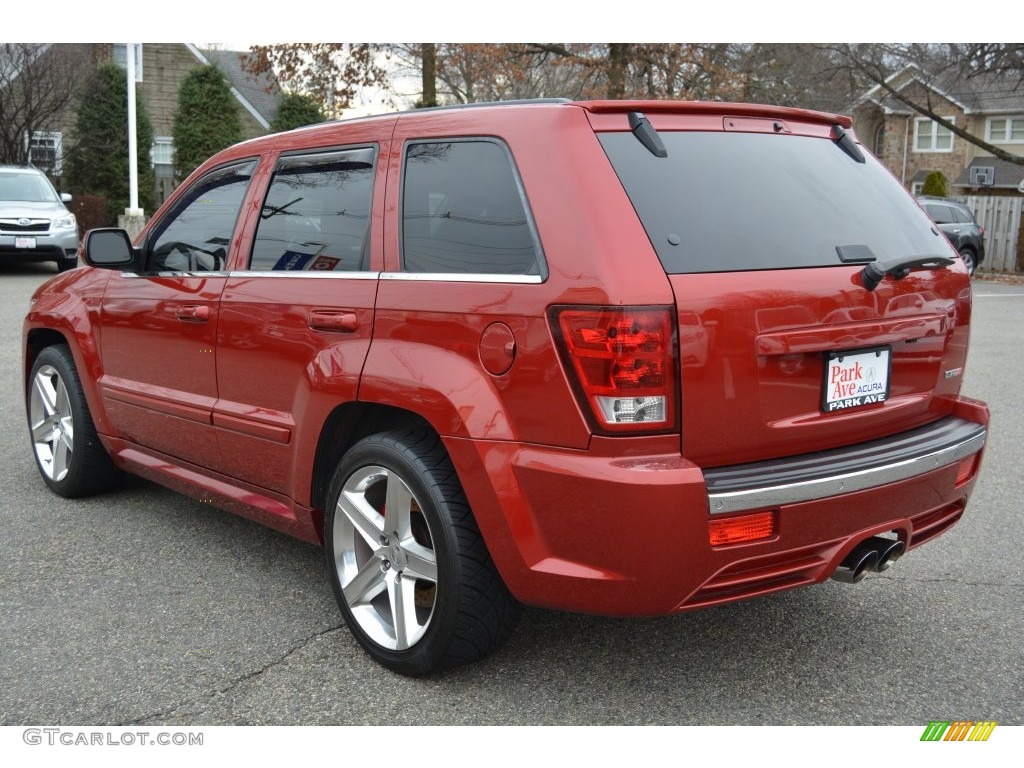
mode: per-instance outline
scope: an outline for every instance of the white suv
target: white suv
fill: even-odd
[[[72,199],[70,194],[58,194],[44,174],[31,166],[0,166],[0,264],[11,261],[32,262],[55,261],[60,272],[76,266],[79,240],[76,217],[63,205]]]

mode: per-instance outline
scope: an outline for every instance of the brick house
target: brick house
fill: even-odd
[[[1003,161],[908,107],[879,86],[874,86],[852,108],[855,129],[859,137],[904,185],[914,193],[919,193],[929,172],[941,171],[949,181],[952,194],[963,195],[976,194],[1019,195],[1024,175],[1024,166]],[[889,77],[888,84],[917,103],[930,105],[934,112],[1004,150],[1017,155],[1024,153],[1024,88],[1016,79],[986,75],[969,78],[942,77],[932,78],[913,64]]]
[[[175,186],[173,166],[173,121],[179,87],[186,74],[192,69],[213,63],[223,71],[232,87],[232,93],[238,102],[245,140],[269,133],[280,95],[276,81],[266,76],[255,77],[241,68],[245,52],[202,49],[192,44],[172,43],[135,44],[137,99],[144,104],[154,130],[154,142],[150,150],[156,177],[158,203],[164,201]],[[73,144],[72,135],[75,118],[74,104],[47,130],[34,131],[29,139],[29,161],[45,171],[60,185],[64,156]],[[93,63],[112,60],[124,67],[126,60],[126,44],[99,43],[90,45],[89,57]],[[69,53],[71,48],[81,49],[83,45],[53,44],[40,47],[40,56],[53,56]]]

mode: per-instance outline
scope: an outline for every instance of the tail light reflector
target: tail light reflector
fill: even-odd
[[[775,534],[775,514],[770,512],[719,520],[713,520],[709,522],[709,529],[710,545],[715,546],[721,546],[772,538]]]
[[[671,307],[556,307],[551,310],[554,330],[560,352],[577,394],[586,405],[585,410],[601,431],[613,432],[662,431],[676,428],[676,364],[674,315]]]
[[[977,470],[980,453],[975,454],[965,458],[960,461],[957,467],[957,473],[955,483],[955,487],[959,487],[973,478]]]

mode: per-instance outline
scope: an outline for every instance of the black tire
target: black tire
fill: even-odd
[[[450,460],[437,435],[413,429],[372,435],[358,442],[340,461],[330,486],[324,532],[326,561],[334,594],[351,632],[370,656],[384,666],[403,675],[418,676],[478,660],[500,647],[515,629],[521,609],[500,578],[489,555]]]
[[[64,344],[44,348],[39,354],[31,370],[26,398],[29,432],[37,465],[44,481],[56,493],[69,499],[106,492],[117,484],[121,476],[97,436],[70,350]]]
[[[968,271],[969,275],[973,276],[977,265],[976,260],[976,256],[973,250],[966,247],[960,250],[960,254]]]
[[[78,267],[78,260],[77,255],[70,258],[64,258],[58,259],[56,263],[58,272],[64,272],[72,269]]]

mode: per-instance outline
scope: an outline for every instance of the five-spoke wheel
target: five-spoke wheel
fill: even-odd
[[[30,373],[27,406],[30,435],[38,467],[44,480],[51,489],[65,497],[85,496],[107,490],[118,482],[120,475],[97,436],[70,350],[64,344],[44,348],[38,355]]]
[[[340,608],[354,636],[372,657],[395,672],[418,675],[480,659],[502,644],[514,628],[520,608],[497,574],[448,456],[439,438],[429,431],[412,429],[372,435],[359,441],[345,454],[334,474],[325,515],[324,542],[331,581]]]
[[[391,650],[407,650],[421,639],[431,620],[437,597],[437,564],[429,525],[423,514],[421,505],[403,479],[395,472],[381,466],[370,465],[355,471],[347,480],[337,501],[336,514],[341,513],[333,528],[334,562],[346,603],[362,630],[378,644]]]
[[[55,481],[61,481],[66,477],[71,464],[74,447],[74,424],[68,392],[63,379],[53,365],[45,364],[38,368],[32,378],[29,402],[29,414],[31,434],[39,467],[45,477]]]

